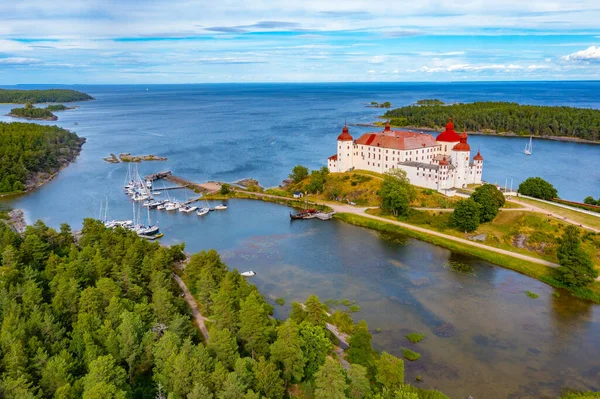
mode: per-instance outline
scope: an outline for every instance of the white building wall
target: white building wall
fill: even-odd
[[[338,158],[337,161],[338,167],[338,171],[345,172],[353,168],[353,153],[354,145],[353,141],[349,140],[345,141],[338,140],[337,142],[338,146],[338,150],[337,154]]]

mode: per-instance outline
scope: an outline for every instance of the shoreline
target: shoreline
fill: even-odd
[[[591,144],[600,145],[600,141],[596,141],[578,138],[576,137],[554,136],[525,135],[521,135],[510,132],[502,132],[498,133],[494,132],[467,131],[467,134],[471,135],[488,136],[495,137],[524,138],[531,137],[542,140],[556,141],[563,142],[586,144]],[[419,130],[428,133],[440,133],[440,131],[434,128],[421,126],[397,126],[393,125],[390,127],[394,128],[412,130]],[[383,122],[373,122],[369,123],[347,124],[350,126],[369,127],[373,127],[375,128],[383,126]]]
[[[34,191],[44,185],[48,183],[58,176],[60,172],[67,168],[71,163],[75,162],[83,150],[82,146],[86,143],[86,139],[82,137],[78,146],[78,149],[75,155],[70,158],[67,162],[62,163],[58,170],[55,171],[45,178],[36,181],[34,185],[26,186],[26,189],[20,192],[0,193],[0,198],[5,198],[22,195],[28,194]],[[44,172],[34,175],[34,180],[38,176]]]
[[[21,116],[9,113],[5,115],[13,118],[29,120],[46,121],[57,121],[58,119],[58,117],[57,116],[45,118],[38,118]]]

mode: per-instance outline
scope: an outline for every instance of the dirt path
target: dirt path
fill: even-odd
[[[595,228],[587,225],[582,224],[567,218],[559,214],[549,210],[538,207],[529,203],[523,202],[517,199],[513,198],[510,201],[518,204],[524,206],[524,208],[513,208],[515,209],[519,209],[534,212],[545,214],[553,217],[561,221],[572,224],[576,225],[585,229],[593,231],[600,234],[600,229]]]
[[[204,322],[205,319],[199,310],[196,302],[185,284],[181,278],[177,274],[173,273],[173,277],[176,281],[180,287],[184,294],[185,299],[192,310],[192,314],[194,318],[195,323],[201,332],[204,337],[205,342],[208,343],[209,341],[209,334]]]

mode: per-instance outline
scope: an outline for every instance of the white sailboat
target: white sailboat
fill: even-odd
[[[524,154],[527,155],[532,155],[532,136],[530,136],[530,140],[528,144],[526,146],[524,150]]]

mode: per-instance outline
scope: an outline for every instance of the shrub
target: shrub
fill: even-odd
[[[539,295],[530,291],[526,290],[528,291],[525,291],[526,295],[530,298],[535,299],[539,297]]]
[[[225,183],[221,185],[220,192],[221,195],[228,195],[231,191],[230,187],[232,187],[228,184]]]
[[[283,298],[276,298],[275,301],[276,304],[281,306],[285,305],[285,299]]]
[[[454,210],[451,215],[450,220],[451,225],[460,231],[471,232],[477,229],[480,223],[480,205],[470,198],[458,202]]]
[[[349,307],[349,310],[351,313],[355,313],[360,311],[360,307],[357,305],[353,305]]]
[[[407,348],[402,348],[404,358],[410,361],[415,361],[419,359],[420,359],[421,355],[418,353]]]
[[[425,336],[424,334],[416,333],[409,333],[411,334],[407,334],[406,337],[409,341],[413,343],[417,343],[421,341]]]
[[[519,185],[518,192],[521,194],[541,199],[548,200],[558,197],[557,190],[548,182],[539,177],[530,177],[524,181]]]

